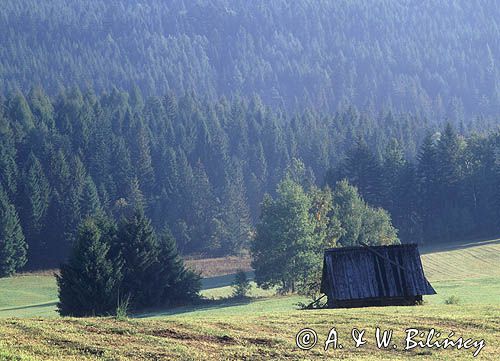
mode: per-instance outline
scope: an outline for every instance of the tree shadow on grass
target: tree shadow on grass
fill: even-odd
[[[480,239],[469,241],[456,242],[440,243],[438,242],[434,244],[424,245],[419,245],[419,250],[421,254],[437,253],[458,250],[485,245],[494,245],[500,243],[500,237],[495,239]]]
[[[227,297],[229,298],[213,299],[202,299],[196,303],[188,306],[184,306],[166,309],[151,310],[137,314],[131,315],[132,318],[144,318],[176,315],[198,311],[206,311],[230,307],[246,305],[262,298],[242,297],[244,298]]]
[[[235,274],[227,274],[229,275],[218,276],[206,278],[202,278],[201,283],[202,281],[202,290],[206,290],[218,288],[222,287],[231,286],[235,278]],[[254,280],[254,272],[253,271],[249,272],[245,272],[249,281]]]
[[[57,305],[57,301],[53,301],[55,302],[49,302],[37,304],[30,305],[7,308],[0,309],[0,312],[8,311],[12,311],[19,310],[35,308],[44,307],[55,306]]]
[[[184,306],[165,309],[148,310],[140,313],[131,315],[134,318],[142,318],[164,316],[175,315],[197,311],[205,311],[249,304],[254,301],[260,299],[259,297],[225,297],[216,299],[201,298],[197,303],[188,306]],[[206,278],[202,278],[202,290],[207,290],[230,286],[232,285],[236,274],[228,274],[226,275],[218,276]],[[254,271],[246,272],[248,280],[250,281],[254,280]]]

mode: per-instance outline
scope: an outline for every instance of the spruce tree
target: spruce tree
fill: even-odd
[[[452,201],[456,192],[456,188],[460,180],[460,165],[461,147],[459,139],[452,126],[448,123],[437,144],[436,150],[437,172],[437,180],[439,184],[439,191],[444,192],[441,196]]]
[[[72,246],[75,241],[78,227],[82,220],[80,209],[80,193],[77,193],[75,189],[71,188],[69,193],[65,195],[63,210],[63,219],[64,225],[63,242],[58,245],[60,254],[65,259],[69,254]]]
[[[112,156],[112,166],[116,189],[118,198],[126,197],[130,183],[133,178],[134,173],[130,158],[129,151],[127,147],[123,138],[119,138],[114,147],[114,150]]]
[[[384,153],[382,166],[383,180],[383,197],[382,204],[384,208],[393,212],[397,207],[399,200],[400,194],[397,193],[397,185],[400,179],[403,169],[405,165],[405,161],[402,147],[396,139],[392,139],[386,148]]]
[[[435,138],[429,133],[424,139],[418,158],[417,177],[420,194],[419,203],[419,213],[422,219],[423,235],[425,239],[431,239],[437,235],[437,228],[434,223],[437,218],[440,206],[438,190],[436,145]]]
[[[140,182],[137,177],[133,177],[130,181],[126,199],[128,203],[132,210],[140,210],[144,211],[146,204],[143,193],[140,187]]]
[[[137,309],[150,306],[158,303],[161,298],[162,292],[162,288],[158,286],[158,278],[162,276],[157,272],[159,265],[160,248],[157,236],[152,227],[150,220],[146,218],[142,210],[136,210],[134,214],[121,222],[116,240],[113,245],[113,254],[122,259],[123,263],[123,281],[122,294],[126,297],[130,297],[131,307]]]
[[[462,153],[462,145],[452,126],[448,122],[437,144],[436,151],[436,155],[437,167],[436,172],[438,201],[440,204],[440,212],[438,222],[441,238],[447,240],[451,240],[456,236],[461,237],[471,222],[470,215],[466,214],[467,208],[462,206],[460,187],[462,179],[461,159]]]
[[[218,198],[214,194],[213,188],[202,164],[199,160],[193,171],[193,182],[191,192],[192,208],[192,213],[190,217],[195,234],[191,237],[197,241],[210,240],[204,244],[197,244],[198,250],[219,251],[221,246],[221,236],[226,230],[216,227],[219,225],[223,228],[223,224],[219,224],[220,218],[220,206]]]
[[[13,144],[6,140],[12,139],[12,133],[7,129],[2,129],[2,124],[0,124],[0,183],[4,188],[5,192],[11,197],[16,195],[18,183],[18,165],[16,162],[16,150]],[[0,122],[2,122],[2,118],[0,118]]]
[[[19,122],[26,131],[34,127],[34,118],[30,108],[24,96],[21,92],[17,91],[16,93],[12,94],[9,104],[9,115],[12,120],[16,122]]]
[[[9,199],[2,186],[0,184],[0,277],[3,277],[11,275],[23,267],[27,261],[27,247],[22,229],[17,212],[13,204],[10,203]]]
[[[415,165],[410,163],[406,163],[401,170],[397,183],[394,190],[398,200],[394,209],[390,210],[394,225],[399,231],[399,238],[405,243],[419,243],[423,240],[421,216],[419,212],[419,204],[421,195],[419,191]]]
[[[132,149],[132,157],[136,172],[140,177],[139,181],[141,188],[148,192],[152,191],[154,184],[154,171],[152,165],[150,145],[150,141],[146,127],[142,125],[141,120],[138,120],[139,124],[134,129],[135,133],[133,139],[134,141]]]
[[[59,290],[58,312],[63,316],[87,316],[110,315],[116,309],[120,294],[120,286],[122,278],[120,261],[110,256],[110,245],[115,233],[114,226],[108,221],[104,219],[92,219],[88,218],[79,228],[77,239],[72,253],[67,263],[63,264],[60,269],[60,274],[56,276]]]
[[[91,177],[87,176],[85,180],[80,198],[80,210],[82,219],[100,214],[102,211],[101,205],[97,189]]]
[[[37,235],[40,231],[43,225],[44,218],[48,209],[50,194],[50,186],[39,161],[33,153],[31,153],[28,161],[27,168],[24,173],[23,199],[24,201],[22,205],[23,211],[23,216],[26,221],[26,226],[25,228],[27,235],[32,236]]]
[[[159,245],[160,249],[158,266],[161,283],[158,287],[164,289],[158,304],[166,306],[180,305],[190,303],[198,299],[201,286],[201,278],[199,274],[187,268],[184,263],[177,250],[176,241],[168,229],[165,229],[159,237]]]
[[[223,210],[223,217],[227,233],[227,237],[225,241],[222,245],[222,251],[225,253],[237,253],[248,247],[252,236],[252,228],[250,214],[247,203],[246,192],[241,170],[237,165],[233,165],[229,171],[231,174],[225,189],[225,194],[223,200],[224,205]]]
[[[46,218],[48,211],[50,199],[50,186],[39,161],[33,153],[31,153],[24,173],[21,202],[21,216],[24,230],[30,249],[30,255],[38,255],[42,252],[46,245],[46,241],[43,234],[46,224]]]
[[[377,206],[381,206],[383,195],[383,181],[381,167],[378,160],[372,152],[364,140],[358,138],[358,139],[354,147],[349,150],[343,164],[343,177],[347,178],[351,184],[355,185],[365,200],[372,205]]]
[[[236,274],[232,284],[233,290],[233,297],[238,298],[244,298],[246,297],[249,290],[250,290],[251,286],[250,282],[246,274],[246,272],[240,269]]]
[[[28,96],[28,100],[33,114],[38,123],[43,125],[46,129],[50,130],[54,129],[55,125],[54,118],[54,109],[52,103],[50,99],[45,93],[43,89],[37,86],[31,89]]]

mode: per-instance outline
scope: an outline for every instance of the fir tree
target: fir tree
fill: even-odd
[[[18,165],[16,162],[16,152],[14,146],[9,144],[5,141],[12,138],[12,134],[9,130],[11,129],[3,129],[2,124],[0,124],[0,184],[11,198],[16,195],[18,186]],[[0,123],[2,120],[0,117]]]
[[[9,104],[9,115],[11,119],[18,123],[22,125],[25,130],[28,130],[34,127],[34,122],[33,115],[29,106],[23,94],[18,91],[12,95]]]
[[[122,259],[123,263],[123,281],[122,294],[126,297],[130,297],[131,305],[133,309],[137,309],[153,305],[158,304],[161,299],[163,289],[157,286],[162,283],[158,280],[164,275],[158,273],[160,250],[159,242],[150,222],[146,217],[142,211],[138,210],[127,219],[121,222],[116,240],[113,246],[113,254]]]
[[[187,268],[184,263],[177,250],[176,242],[169,230],[164,230],[159,238],[159,247],[160,249],[158,265],[162,283],[157,286],[164,289],[159,303],[170,306],[191,303],[199,298],[199,292],[201,288],[201,278],[199,274]]]
[[[3,277],[11,275],[22,268],[27,263],[27,247],[22,229],[17,212],[13,204],[10,203],[9,199],[2,186],[0,184],[0,277]]]
[[[28,98],[31,110],[36,120],[41,124],[48,130],[53,130],[55,126],[54,115],[54,108],[50,99],[45,93],[41,87],[33,87],[29,93]]]
[[[147,191],[151,191],[153,189],[154,181],[154,172],[152,166],[151,154],[149,137],[145,128],[142,124],[136,126],[134,138],[135,142],[133,146],[133,159],[136,171],[139,176],[140,174],[140,182],[141,188]]]
[[[50,187],[40,163],[33,153],[31,153],[28,162],[27,168],[24,173],[25,184],[23,188],[24,201],[23,208],[23,216],[27,222],[25,229],[28,235],[32,236],[38,234],[42,228],[44,219],[48,208],[50,195]]]
[[[246,274],[243,270],[239,270],[236,274],[232,285],[233,289],[233,297],[238,298],[244,298],[248,295],[247,294],[251,287],[250,282]]]
[[[440,206],[438,202],[439,197],[438,192],[436,148],[435,142],[433,136],[429,134],[425,138],[420,150],[418,161],[417,176],[419,188],[421,194],[419,204],[419,214],[421,215],[423,224],[423,231],[426,238],[428,238],[436,236],[436,228],[433,222],[437,219],[437,215],[439,211]]]
[[[102,209],[97,189],[91,177],[87,176],[85,180],[80,198],[80,205],[81,215],[82,219],[100,214],[102,213]]]
[[[221,247],[220,238],[215,236],[216,232],[220,234],[224,234],[225,230],[217,229],[217,225],[220,220],[220,209],[218,200],[214,194],[212,186],[209,180],[202,163],[199,160],[193,172],[193,182],[191,192],[192,206],[192,214],[191,218],[192,224],[195,228],[197,232],[191,237],[199,242],[206,240],[210,240],[204,244],[197,245],[198,250],[206,249],[214,251],[218,251]],[[224,226],[220,224],[222,228]]]
[[[116,189],[118,198],[126,197],[131,182],[133,178],[134,172],[131,162],[129,152],[123,138],[119,138],[116,143],[114,149],[112,156],[113,171],[116,181]]]
[[[77,240],[72,253],[67,263],[63,264],[60,269],[60,275],[56,275],[59,292],[58,312],[63,316],[95,316],[112,314],[118,303],[120,292],[120,286],[122,278],[120,261],[110,257],[110,245],[114,236],[114,226],[104,219],[92,219],[88,218],[79,228]]]
[[[246,192],[240,168],[235,165],[228,171],[232,174],[229,179],[228,183],[225,188],[225,196],[223,200],[224,205],[223,214],[224,221],[227,232],[227,242],[221,246],[224,253],[236,253],[240,252],[248,247],[252,236],[252,228],[250,215],[247,203]]]
[[[438,189],[441,197],[451,201],[453,201],[460,178],[460,170],[459,161],[461,148],[459,140],[452,126],[448,123],[437,144],[436,151],[436,158],[437,164],[436,173],[437,181],[440,186]]]
[[[383,199],[382,203],[385,209],[395,213],[399,199],[401,195],[396,192],[397,185],[400,181],[402,170],[405,165],[406,159],[405,161],[403,150],[399,143],[396,139],[392,139],[386,148],[383,158],[382,170],[383,174]]]
[[[382,199],[382,174],[380,165],[377,159],[369,148],[364,140],[358,139],[355,146],[349,150],[343,164],[344,171],[343,176],[349,180],[349,182],[356,186],[361,194],[367,202],[375,206],[381,205]]]
[[[45,227],[47,214],[50,200],[50,186],[46,178],[40,163],[33,153],[31,153],[24,174],[22,193],[21,211],[23,227],[30,249],[30,254],[39,254],[47,244],[42,233]]]
[[[140,210],[144,211],[146,204],[143,193],[140,188],[140,183],[137,177],[134,177],[130,182],[127,195],[127,201],[131,210]]]

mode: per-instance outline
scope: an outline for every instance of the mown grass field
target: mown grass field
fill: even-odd
[[[427,276],[439,294],[427,297],[423,306],[303,311],[297,309],[296,303],[304,300],[299,296],[275,297],[268,291],[252,290],[252,299],[245,301],[215,301],[203,307],[178,309],[139,315],[135,318],[120,321],[112,318],[60,319],[54,311],[57,295],[53,278],[47,275],[29,275],[0,280],[0,360],[237,360],[296,360],[349,359],[370,360],[387,359],[398,360],[409,359],[430,360],[472,360],[474,349],[418,349],[403,351],[405,329],[411,327],[424,331],[434,328],[445,336],[453,330],[456,337],[484,339],[486,345],[477,358],[484,360],[500,360],[500,240],[455,247],[444,247],[422,251],[422,258]],[[232,290],[227,285],[233,277],[221,275],[204,280],[204,296],[217,298],[229,295]],[[318,335],[318,345],[311,350],[304,351],[295,346],[295,336],[300,329],[307,327],[315,329]],[[379,350],[375,347],[374,334],[376,327],[394,330],[393,340],[398,349]],[[343,349],[323,351],[323,344],[331,327],[337,330]],[[356,349],[350,336],[353,327],[366,329],[367,344]],[[449,305],[444,303],[451,296],[457,296],[460,303]]]

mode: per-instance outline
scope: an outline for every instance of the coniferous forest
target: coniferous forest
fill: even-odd
[[[29,90],[32,85],[42,85],[52,96],[63,86],[90,87],[100,92],[113,86],[129,89],[134,83],[147,95],[162,95],[170,91],[182,94],[191,91],[214,100],[220,96],[237,94],[248,96],[258,93],[266,104],[293,110],[307,106],[332,112],[351,104],[375,112],[381,108],[410,112],[434,119],[451,118],[459,122],[478,115],[497,116],[500,110],[500,72],[497,67],[500,56],[500,30],[496,21],[500,16],[498,2],[493,0],[430,1],[322,0],[272,0],[198,0],[194,1],[178,0],[103,0],[69,1],[3,0],[0,15],[0,88]]]
[[[113,254],[113,246],[99,240],[103,231],[87,219],[98,214],[119,221],[140,212],[150,219],[152,232],[167,234],[181,254],[215,256],[237,254],[249,250],[266,194],[276,195],[277,185],[289,174],[307,191],[314,186],[333,189],[345,179],[355,187],[371,212],[385,208],[401,242],[431,243],[490,236],[500,233],[500,31],[495,20],[500,14],[496,1],[418,2],[402,5],[397,1],[227,1],[93,0],[83,2],[65,1],[4,0],[0,12],[0,237],[0,277],[27,268],[55,267],[67,259],[80,260],[72,251],[75,244],[96,245]],[[109,274],[119,271],[106,266],[107,259],[102,266]]]
[[[500,0],[0,0],[0,360],[244,360],[407,359],[446,360],[498,359],[500,326]]]
[[[187,254],[224,255],[238,253],[248,248],[264,194],[272,194],[280,180],[288,173],[299,173],[298,181],[305,187],[315,184],[334,187],[336,182],[345,178],[359,189],[360,194],[371,206],[384,208],[389,212],[403,242],[433,242],[493,235],[500,229],[500,132],[461,134],[450,124],[438,128],[420,123],[415,117],[382,112],[376,119],[352,109],[330,116],[309,111],[291,115],[265,107],[258,98],[211,101],[203,101],[191,95],[143,98],[137,88],[131,93],[114,90],[99,96],[89,91],[70,90],[50,99],[40,88],[33,88],[28,94],[12,93],[3,100],[0,115],[0,162],[2,233],[8,237],[2,253],[9,252],[23,265],[27,259],[33,267],[54,266],[67,257],[74,241],[78,226],[86,217],[102,212],[118,220],[138,209],[143,209],[158,232],[168,228],[177,241],[180,252]],[[11,272],[19,267],[10,260],[6,266]],[[478,127],[485,125],[478,119],[474,124]]]

